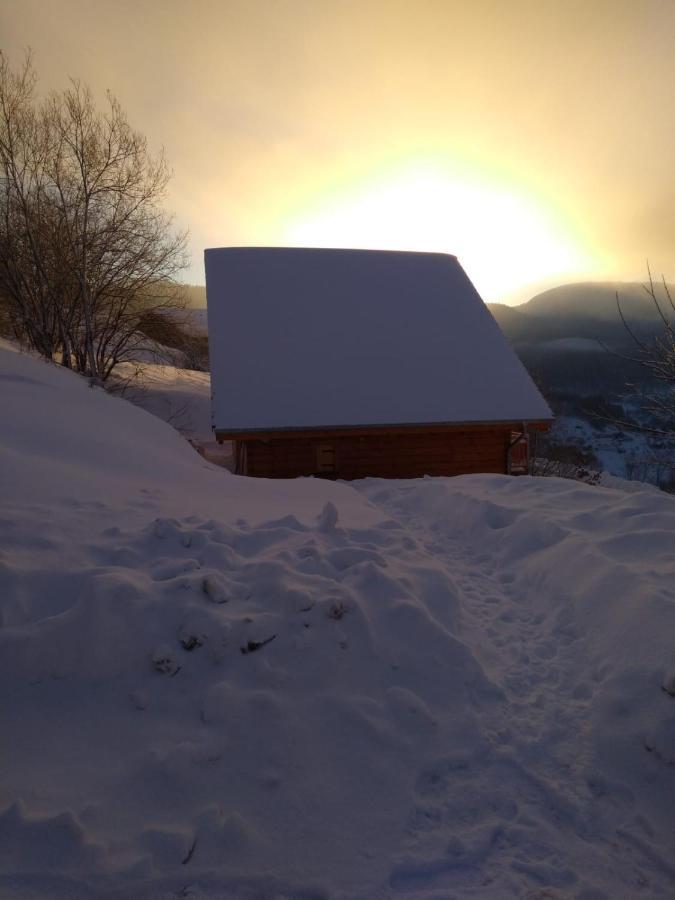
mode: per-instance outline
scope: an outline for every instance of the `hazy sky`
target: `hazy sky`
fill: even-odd
[[[305,0],[178,0],[0,0],[0,46],[17,65],[26,46],[32,47],[42,90],[64,87],[71,74],[88,83],[99,96],[109,87],[154,148],[164,147],[174,173],[169,203],[181,225],[190,228],[193,265],[186,279],[202,283],[204,246],[288,244],[442,250],[456,253],[486,300],[526,299],[540,286],[587,277],[642,278],[647,257],[656,271],[675,276],[675,0],[468,0],[464,2]]]

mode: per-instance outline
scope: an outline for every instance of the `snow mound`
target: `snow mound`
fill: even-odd
[[[201,445],[215,443],[211,427],[211,386],[209,373],[185,369],[170,365],[145,362],[139,365],[123,364],[117,368],[120,379],[129,378],[133,379],[124,394],[125,398],[168,423],[183,434]],[[137,372],[138,378],[132,378]]]
[[[661,490],[657,486],[643,481],[624,479],[611,474],[609,472],[603,471],[600,476],[599,482],[602,486],[611,488],[626,493],[652,492]]]
[[[0,728],[4,737],[0,794],[0,897],[137,898],[525,898],[665,897],[675,893],[675,700],[670,689],[675,674],[675,502],[658,491],[627,492],[558,480],[485,476],[393,482],[266,481],[235,477],[202,459],[168,424],[52,366],[0,348],[3,478],[0,524]]]

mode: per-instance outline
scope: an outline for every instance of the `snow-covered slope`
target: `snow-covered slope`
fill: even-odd
[[[122,379],[140,368],[139,376],[133,379],[123,397],[170,424],[184,435],[201,443],[214,441],[211,426],[210,393],[210,376],[208,372],[201,372],[173,366],[150,363],[143,363],[133,369],[131,364],[124,364],[117,369]]]
[[[171,366],[143,362],[139,364],[122,364],[117,370],[122,384],[127,377],[131,379],[124,392],[124,398],[168,423],[190,441],[210,460],[231,469],[233,465],[231,442],[216,443],[211,426],[211,393],[210,374]]]
[[[5,898],[433,898],[657,898],[675,894],[675,502],[652,488],[630,492],[560,481],[488,476],[343,484],[307,479],[283,482],[238,478],[204,461],[167,424],[63,371],[3,348],[0,352],[1,489],[0,548],[0,897]]]

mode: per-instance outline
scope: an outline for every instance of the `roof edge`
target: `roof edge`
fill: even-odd
[[[480,421],[407,423],[343,425],[297,426],[250,428],[220,428],[214,425],[213,430],[218,440],[262,440],[282,436],[286,437],[355,436],[388,433],[425,433],[451,431],[466,429],[487,429],[496,427],[508,427],[519,430],[524,423],[527,427],[539,430],[548,430],[554,418],[550,418],[489,420]]]
[[[400,255],[425,257],[436,256],[458,261],[458,257],[450,252],[439,251],[399,250],[380,248],[358,248],[336,247],[316,247],[251,245],[235,245],[222,247],[209,247],[204,249],[204,254],[227,251],[248,251],[255,252],[259,251],[308,252],[354,253]]]

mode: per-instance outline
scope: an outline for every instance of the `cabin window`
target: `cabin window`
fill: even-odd
[[[323,474],[330,474],[336,472],[336,457],[335,446],[331,444],[318,444],[316,448],[316,464],[317,472]]]

